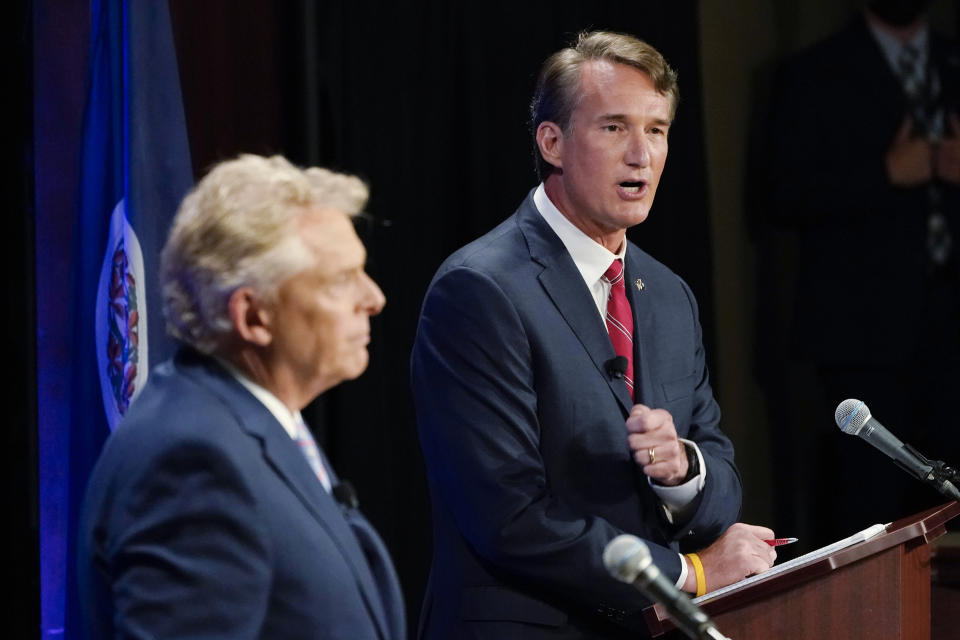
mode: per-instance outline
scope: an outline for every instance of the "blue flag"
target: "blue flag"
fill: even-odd
[[[95,339],[96,369],[105,416],[111,428],[116,426],[134,396],[143,388],[151,360],[170,354],[161,312],[161,297],[157,283],[159,255],[175,210],[192,182],[185,121],[167,3],[144,0],[100,0],[94,4],[90,98],[85,123],[82,165],[81,233],[84,250],[84,295],[95,285],[97,294],[77,301],[81,305],[90,305],[95,326],[94,334],[85,336],[88,344]]]
[[[90,70],[82,149],[80,198],[71,302],[74,323],[70,422],[63,426],[62,437],[70,446],[40,447],[40,500],[53,499],[65,504],[41,505],[42,511],[65,513],[66,527],[41,528],[42,622],[45,636],[82,637],[74,607],[76,524],[87,478],[105,439],[145,384],[150,366],[171,354],[174,346],[165,334],[159,283],[159,255],[178,204],[193,183],[186,127],[168,5],[154,0],[94,0],[91,10]]]

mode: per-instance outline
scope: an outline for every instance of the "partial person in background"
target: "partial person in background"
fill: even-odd
[[[905,516],[943,499],[899,470],[887,459],[864,443],[842,435],[833,423],[833,409],[846,398],[865,400],[874,415],[901,438],[929,456],[960,465],[960,437],[950,400],[960,385],[960,296],[958,272],[960,229],[960,59],[955,42],[933,32],[927,18],[928,0],[874,0],[844,29],[785,63],[775,98],[769,154],[772,224],[797,231],[797,280],[791,336],[792,363],[809,363],[815,385],[801,400],[816,407],[816,420],[774,438],[800,468],[810,468],[796,494],[778,493],[785,502],[796,496],[810,532],[794,530],[809,543],[820,544],[871,525]],[[767,303],[779,294],[767,291]]]
[[[626,229],[647,219],[664,166],[678,94],[675,74],[655,48],[628,35],[594,31],[547,59],[541,71],[530,111],[540,183],[513,214],[491,232],[453,254],[439,269],[426,294],[411,361],[418,425],[431,489],[434,535],[433,563],[421,620],[422,639],[638,638],[649,634],[639,612],[649,603],[632,587],[610,577],[601,558],[606,543],[626,532],[646,539],[655,563],[677,586],[694,593],[718,588],[771,567],[776,553],[764,541],[773,531],[736,522],[741,507],[741,487],[731,444],[719,427],[720,412],[710,387],[696,302],[683,280],[625,238]]]
[[[404,610],[398,581],[386,549],[314,441],[299,411],[325,390],[362,374],[368,363],[369,319],[383,308],[386,298],[364,271],[366,254],[349,218],[367,202],[367,188],[359,179],[318,168],[300,169],[281,158],[246,155],[218,165],[184,198],[161,258],[164,307],[170,333],[183,344],[173,359],[154,369],[146,387],[107,442],[89,482],[81,522],[79,557],[80,593],[90,637],[342,639],[399,640],[405,636]]]

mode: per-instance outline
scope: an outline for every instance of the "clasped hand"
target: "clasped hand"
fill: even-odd
[[[922,137],[912,135],[913,123],[909,117],[904,119],[885,157],[887,173],[891,184],[903,187],[912,187],[922,185],[936,178],[949,184],[960,185],[960,118],[951,112],[947,121],[948,135],[935,143],[929,141]]]

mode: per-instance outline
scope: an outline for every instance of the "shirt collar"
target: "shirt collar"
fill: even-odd
[[[902,51],[906,45],[911,45],[917,52],[917,66],[921,69],[926,69],[928,56],[929,26],[925,23],[908,42],[904,43],[888,32],[875,24],[870,20],[866,20],[867,24],[873,36],[883,52],[886,59],[895,73],[899,73],[899,59]]]
[[[297,440],[297,424],[303,420],[299,411],[291,412],[283,402],[267,389],[254,382],[233,365],[224,359],[217,357],[217,362],[222,366],[264,406],[277,420],[292,439]]]
[[[615,258],[619,258],[625,262],[626,240],[622,243],[619,253],[614,254],[585,234],[563,215],[546,194],[544,186],[542,182],[536,190],[533,197],[537,210],[564,245],[588,286],[591,286],[601,278]]]

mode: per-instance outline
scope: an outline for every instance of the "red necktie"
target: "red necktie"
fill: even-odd
[[[615,352],[619,356],[624,356],[627,360],[627,366],[624,375],[624,379],[631,397],[634,398],[633,353],[633,340],[632,336],[633,324],[632,310],[627,299],[626,294],[622,261],[617,257],[603,275],[604,280],[610,283],[611,287],[607,302],[606,316],[606,323],[611,342]]]

